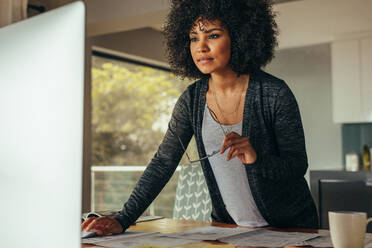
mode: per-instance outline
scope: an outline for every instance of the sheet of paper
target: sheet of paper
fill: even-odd
[[[159,234],[160,233],[152,232],[146,232],[130,231],[126,231],[125,233],[117,235],[107,236],[97,237],[82,239],[82,243],[85,244],[96,244],[96,245],[101,242],[119,240],[124,240],[131,239],[135,237],[141,237],[149,235]]]
[[[319,236],[319,237],[309,240],[301,242],[296,243],[294,244],[290,244],[293,246],[304,246],[323,247],[333,247],[331,239],[329,232],[328,233],[324,233]],[[368,233],[367,232],[365,239],[365,247],[363,248],[372,248],[372,234]]]
[[[369,244],[366,244],[364,248],[372,248],[372,243],[367,243]]]
[[[212,241],[219,240],[222,238],[228,237],[239,234],[248,233],[258,229],[238,228],[225,228],[210,226],[204,228],[196,229],[183,232],[172,233],[170,234],[166,234],[166,236],[176,238],[195,240],[208,240]]]
[[[366,233],[365,242],[365,248],[372,248],[372,233]]]
[[[322,247],[333,247],[329,234],[321,234],[319,237],[310,240],[294,243],[290,245],[294,246],[305,246]]]
[[[180,246],[197,242],[199,242],[202,240],[196,241],[198,240],[189,240],[176,238],[172,238],[165,236],[162,234],[153,234],[151,235],[146,235],[133,237],[129,239],[121,239],[109,240],[95,243],[96,245],[100,245],[105,247],[114,248],[124,248],[122,247],[130,248],[134,247],[145,246],[147,245],[152,247],[157,246],[169,247]]]
[[[319,234],[313,233],[288,232],[282,232],[272,231],[263,229],[259,229],[250,232],[229,237],[225,238],[219,239],[221,241],[232,245],[241,246],[278,247],[287,246],[294,243],[299,243],[309,239],[311,239],[319,236]]]

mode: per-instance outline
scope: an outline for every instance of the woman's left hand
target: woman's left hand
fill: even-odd
[[[242,163],[247,164],[251,164],[255,162],[257,158],[257,155],[248,138],[247,137],[243,137],[238,134],[234,132],[230,132],[225,136],[224,141],[222,147],[219,154],[223,154],[229,147],[230,149],[227,156],[227,161],[235,157],[237,157]]]

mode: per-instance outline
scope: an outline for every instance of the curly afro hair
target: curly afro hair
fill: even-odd
[[[208,76],[201,73],[194,63],[190,51],[189,44],[190,46],[189,32],[194,26],[194,22],[200,17],[204,21],[210,21],[219,20],[227,29],[229,33],[231,41],[231,55],[229,64],[233,71],[239,75],[253,73],[270,62],[274,55],[274,49],[277,45],[277,38],[278,32],[277,25],[274,19],[275,15],[272,9],[272,0],[172,0],[170,11],[165,22],[163,34],[167,45],[166,54],[168,58],[171,69],[175,74],[183,78],[192,78],[196,79]]]

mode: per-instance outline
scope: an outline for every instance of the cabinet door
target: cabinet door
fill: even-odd
[[[361,72],[362,94],[362,100],[363,98],[362,107],[364,119],[367,122],[372,122],[372,37],[370,38],[362,39],[361,42]]]
[[[359,122],[363,121],[361,107],[362,102],[361,98],[360,67],[360,55],[359,57],[360,44],[358,40],[348,40],[346,41],[334,42],[331,47],[332,57],[332,91],[333,113],[333,120],[337,123],[346,123]]]

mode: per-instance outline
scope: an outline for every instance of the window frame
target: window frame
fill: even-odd
[[[92,100],[91,96],[92,88],[92,80],[91,75],[93,66],[92,65],[92,60],[93,56],[116,60],[122,62],[132,63],[138,65],[146,66],[161,70],[168,72],[171,72],[169,64],[156,60],[121,52],[97,46],[90,46],[89,42],[87,42],[86,47],[85,75],[84,118],[84,143],[83,150],[84,154],[83,159],[83,171],[82,194],[82,212],[87,212],[91,211],[92,182],[91,178],[92,176],[92,150],[91,152],[92,144],[92,132],[91,128],[92,114]]]

